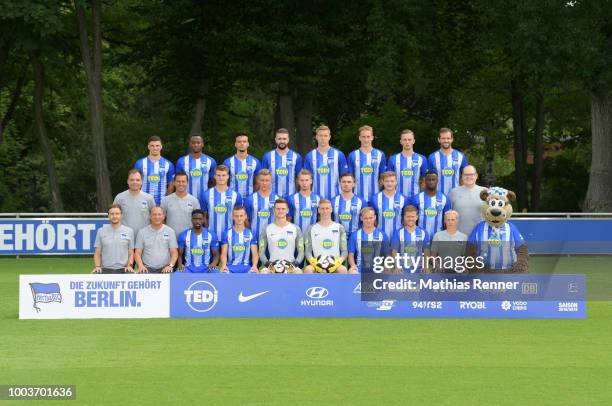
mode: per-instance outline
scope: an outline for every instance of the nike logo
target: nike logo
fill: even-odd
[[[270,291],[265,291],[256,293],[251,295],[244,296],[242,291],[241,291],[238,298],[239,302],[243,303],[254,299],[265,294],[269,292]]]

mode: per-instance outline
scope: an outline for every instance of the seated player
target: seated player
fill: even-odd
[[[402,211],[403,227],[395,231],[391,243],[391,254],[394,258],[398,253],[403,257],[402,262],[403,267],[399,270],[406,273],[419,273],[423,271],[426,263],[426,258],[429,253],[428,247],[429,237],[424,229],[416,225],[418,209],[412,205],[406,205]]]
[[[110,222],[98,230],[95,241],[94,266],[92,273],[114,274],[119,273],[133,273],[134,249],[134,231],[121,223],[122,215],[122,210],[121,206],[117,204],[112,204],[108,210],[108,218]]]
[[[373,258],[376,256],[384,256],[388,250],[387,247],[389,241],[385,234],[380,229],[376,227],[376,214],[374,209],[370,207],[364,207],[361,211],[362,228],[351,234],[348,246],[348,262],[350,267],[348,273],[359,273],[365,270],[371,272],[373,265]]]
[[[332,205],[330,201],[326,199],[322,199],[319,203],[318,211],[320,218],[316,224],[309,226],[304,236],[305,254],[306,259],[309,264],[304,269],[304,273],[311,273],[315,272],[320,273],[347,273],[347,269],[343,264],[347,254],[347,241],[345,229],[341,224],[332,221]]]
[[[434,235],[431,245],[431,255],[440,259],[435,263],[436,271],[451,273],[461,273],[466,270],[462,267],[456,267],[445,265],[451,263],[447,260],[452,257],[452,263],[456,263],[457,259],[465,255],[467,236],[458,230],[458,223],[459,215],[457,211],[453,210],[449,210],[444,214],[445,230],[439,231]]]
[[[176,235],[173,229],[163,223],[165,216],[161,207],[155,205],[150,212],[150,224],[139,231],[135,243],[135,261],[138,266],[138,273],[172,273],[178,257],[178,248]]]
[[[241,273],[258,272],[257,264],[259,260],[259,255],[257,249],[258,242],[249,228],[247,213],[244,207],[240,206],[235,206],[233,210],[233,227],[225,231],[221,239],[221,259],[220,266],[221,272]]]
[[[203,210],[197,209],[192,212],[191,218],[192,224],[192,228],[183,231],[179,236],[178,240],[179,252],[177,269],[182,272],[205,273],[218,273],[216,267],[219,261],[219,257],[218,240],[214,233],[203,227],[204,217]]]
[[[289,211],[289,205],[286,199],[277,199],[274,205],[274,221],[266,227],[259,237],[259,253],[261,261],[264,267],[261,271],[263,273],[301,273],[300,267],[304,259],[304,244],[302,234],[298,226],[289,222],[287,215]]]

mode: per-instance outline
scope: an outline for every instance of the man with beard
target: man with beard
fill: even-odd
[[[245,132],[237,132],[235,138],[236,155],[228,158],[224,161],[224,165],[230,169],[230,180],[229,185],[230,189],[235,190],[241,197],[244,200],[253,193],[254,180],[261,167],[260,161],[256,158],[248,154],[249,141],[248,136]]]
[[[176,192],[163,197],[160,206],[164,211],[166,218],[166,224],[172,228],[177,235],[191,227],[191,214],[193,210],[200,209],[200,204],[198,200],[187,192],[188,184],[188,177],[185,172],[176,173],[174,182]]]
[[[128,273],[133,272],[134,249],[134,233],[132,229],[126,226],[121,224],[122,212],[121,206],[117,204],[112,204],[108,210],[108,218],[110,222],[98,230],[94,244],[95,249],[94,258],[94,266],[93,273],[115,274]]]
[[[149,224],[149,217],[150,211],[156,204],[154,198],[150,194],[146,193],[141,190],[142,182],[142,173],[137,169],[131,169],[128,173],[128,190],[120,193],[115,197],[113,204],[117,204],[121,207],[123,215],[122,218],[122,223],[129,227],[134,231],[134,235],[137,235],[140,230]]]
[[[295,180],[297,175],[302,168],[302,159],[300,155],[294,151],[288,148],[289,140],[289,132],[286,128],[281,128],[276,131],[275,139],[276,149],[269,151],[263,156],[262,167],[269,169],[272,174],[272,191],[279,196],[286,198],[296,192]]]
[[[234,206],[242,204],[242,200],[239,194],[228,187],[228,181],[230,173],[229,168],[224,165],[218,165],[215,171],[215,187],[208,189],[201,194],[200,199],[200,207],[206,215],[208,220],[207,226],[217,236],[223,235],[224,231],[231,227],[231,219]]]
[[[339,192],[339,175],[349,171],[346,159],[344,153],[335,148],[330,146],[331,133],[329,127],[322,125],[317,128],[315,137],[317,142],[317,148],[309,152],[304,159],[304,169],[307,169],[313,176],[314,193],[322,198],[333,199]]]
[[[447,195],[454,188],[459,186],[461,173],[468,163],[467,159],[464,154],[457,150],[452,148],[453,138],[453,132],[448,128],[440,128],[438,140],[440,144],[440,149],[429,155],[428,162],[428,168],[436,171],[438,178],[438,184],[437,188],[439,192]]]
[[[163,223],[165,218],[163,210],[158,206],[151,209],[150,218],[150,225],[140,230],[136,238],[135,249],[135,262],[138,264],[138,273],[171,273],[176,263],[178,255],[176,234],[173,229]]]
[[[191,153],[180,158],[179,159],[176,166],[176,173],[182,172],[187,173],[189,178],[188,193],[198,199],[201,190],[205,190],[209,188],[214,176],[215,169],[217,165],[215,160],[211,157],[202,153],[204,142],[201,134],[192,134],[190,138],[190,147]]]
[[[203,227],[204,214],[202,210],[196,209],[191,214],[192,227],[183,231],[178,238],[178,244],[179,252],[177,269],[182,272],[205,273],[217,273],[216,267],[219,261],[219,245],[217,237],[214,233]]]

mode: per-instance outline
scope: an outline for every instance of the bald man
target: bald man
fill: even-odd
[[[472,165],[467,165],[463,170],[461,177],[462,181],[462,185],[452,189],[449,195],[452,205],[452,209],[457,211],[459,215],[458,230],[462,233],[469,236],[474,227],[483,220],[481,209],[482,202],[480,198],[480,192],[485,188],[476,184],[478,177],[477,169]]]

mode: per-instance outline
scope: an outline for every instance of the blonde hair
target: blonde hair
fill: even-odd
[[[330,128],[327,126],[323,124],[320,125],[320,126],[316,128],[315,133],[317,133],[321,131],[328,130],[326,131],[330,131]]]
[[[408,129],[405,129],[401,131],[400,136],[401,138],[401,136],[406,134],[410,134],[414,136],[414,132],[412,130]]]
[[[397,177],[395,172],[391,171],[386,171],[381,174],[380,173],[379,182],[379,186],[382,190],[384,180],[389,177],[394,177],[397,181]]]
[[[453,209],[446,211],[444,214],[444,218],[445,218],[450,214],[454,214],[458,220],[459,218],[459,213],[455,210],[451,210]]]
[[[363,125],[365,126],[361,126],[358,131],[359,135],[362,131],[369,131],[373,133],[373,129],[372,127],[368,125]]]

